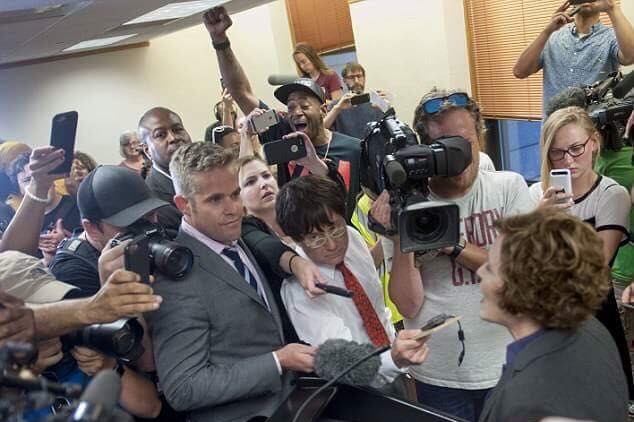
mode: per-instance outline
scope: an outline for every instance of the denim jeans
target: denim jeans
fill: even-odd
[[[417,394],[419,403],[443,412],[453,416],[461,418],[467,421],[477,422],[482,411],[486,397],[491,389],[469,390],[436,386],[416,381]]]

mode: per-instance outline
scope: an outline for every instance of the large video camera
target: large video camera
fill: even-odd
[[[416,136],[411,129],[391,115],[386,115],[382,121],[369,123],[369,132],[362,144],[361,168],[368,171],[361,172],[361,185],[376,195],[386,190],[390,193],[392,212],[392,227],[397,228],[388,233],[370,218],[371,229],[381,234],[400,234],[400,247],[403,252],[411,252],[438,248],[455,245],[459,240],[459,207],[454,204],[428,200],[429,193],[428,179],[433,176],[450,177],[458,175],[464,171],[472,161],[471,147],[468,141],[460,137],[440,138],[430,145],[419,144]]]
[[[193,262],[193,255],[190,249],[171,241],[163,228],[144,219],[141,219],[128,227],[127,232],[113,241],[114,245],[130,239],[134,239],[140,236],[146,236],[149,241],[149,250],[150,272],[158,271],[169,277],[178,279],[186,275],[191,269]]]

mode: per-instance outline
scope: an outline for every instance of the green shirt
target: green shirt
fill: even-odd
[[[603,150],[599,156],[595,165],[595,170],[601,174],[610,177],[623,186],[631,193],[634,182],[634,167],[632,161],[633,151],[633,147],[624,147],[617,151]],[[634,279],[634,245],[631,241],[620,248],[612,268],[612,275],[617,282],[626,286],[630,284]],[[634,227],[634,207],[630,212],[630,236]]]

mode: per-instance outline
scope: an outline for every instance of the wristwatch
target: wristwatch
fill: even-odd
[[[457,245],[455,245],[450,255],[450,257],[454,258],[455,259],[460,255],[465,248],[466,246],[466,239],[461,237]]]
[[[225,39],[227,40],[217,43],[212,41],[212,45],[215,50],[224,50],[228,49],[231,45],[229,39]]]

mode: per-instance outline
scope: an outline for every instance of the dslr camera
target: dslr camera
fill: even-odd
[[[68,350],[75,346],[84,346],[98,351],[108,356],[116,358],[122,361],[129,362],[136,360],[143,354],[145,348],[141,345],[144,332],[143,328],[136,318],[125,318],[114,322],[106,324],[96,324],[88,326],[62,337],[63,346]]]
[[[411,252],[434,249],[455,245],[459,240],[459,209],[457,205],[443,202],[429,200],[428,178],[434,176],[451,177],[461,174],[472,161],[471,147],[468,141],[460,137],[451,137],[438,139],[431,145],[420,144],[414,132],[389,112],[381,121],[369,123],[368,134],[362,143],[361,168],[368,170],[361,173],[361,185],[377,196],[385,189],[390,193],[391,215],[393,230],[387,231],[370,217],[370,228],[377,233],[391,235],[398,233],[400,237],[400,247],[403,252]]]
[[[113,246],[130,239],[134,239],[140,236],[148,237],[149,251],[150,273],[157,271],[171,278],[179,279],[184,276],[190,271],[193,264],[193,255],[190,249],[170,240],[164,228],[145,219],[142,219],[129,226],[127,232],[113,240]]]

